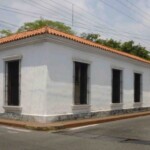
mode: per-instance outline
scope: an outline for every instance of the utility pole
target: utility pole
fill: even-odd
[[[74,25],[74,4],[72,4],[72,28]]]

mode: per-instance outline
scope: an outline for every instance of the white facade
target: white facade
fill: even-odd
[[[96,48],[63,38],[47,34],[29,38],[14,42],[3,44],[0,48],[0,113],[3,113],[7,110],[12,109],[11,105],[8,108],[5,96],[5,61],[11,59],[21,59],[20,68],[20,103],[21,115],[35,117],[39,121],[44,122],[46,117],[53,119],[58,116],[75,114],[77,113],[94,112],[107,111],[119,109],[129,109],[139,107],[150,107],[150,65],[130,58]],[[89,95],[88,104],[75,106],[74,103],[74,61],[83,62],[89,64]],[[122,78],[123,87],[122,102],[118,104],[112,104],[112,68],[122,70],[123,80]],[[134,73],[136,72],[142,74],[142,102],[134,104]]]

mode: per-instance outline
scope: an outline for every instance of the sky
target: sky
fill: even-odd
[[[0,0],[0,29],[10,29],[14,31],[19,27],[25,22],[28,22],[43,18],[63,22],[67,25],[71,26],[73,30],[76,30],[77,35],[83,32],[90,33],[96,33],[100,34],[102,39],[108,39],[112,38],[119,41],[126,41],[133,40],[136,44],[140,44],[150,50],[149,42],[150,38],[150,0]]]

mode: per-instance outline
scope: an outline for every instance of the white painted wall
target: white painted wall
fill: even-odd
[[[46,113],[46,108],[45,110],[46,104],[46,84],[47,68],[46,66],[47,60],[45,60],[45,54],[43,53],[44,49],[44,44],[40,43],[40,44],[29,45],[16,48],[12,48],[7,50],[0,51],[0,101],[0,113],[3,113],[4,111],[3,107],[5,98],[4,93],[4,62],[3,58],[12,57],[18,55],[18,56],[22,55],[21,66],[21,96],[20,101],[22,109],[22,114],[33,115],[45,115]]]
[[[91,105],[91,110],[94,111],[107,110],[111,110],[111,68],[121,68],[123,71],[123,108],[133,108],[134,104],[133,95],[133,72],[141,72],[143,76],[143,107],[150,107],[150,73],[149,66],[147,67],[142,63],[136,63],[127,58],[119,57],[121,56],[110,54],[112,53],[104,54],[102,50],[99,54],[96,49],[85,46],[80,47],[82,45],[74,43],[74,46],[68,46],[65,44],[60,44],[53,42],[41,42],[23,46],[16,48],[10,48],[6,50],[0,51],[0,113],[4,112],[3,106],[4,104],[4,62],[3,58],[10,56],[18,55],[22,55],[21,68],[21,98],[22,114],[26,115],[45,116],[50,116],[62,114],[72,114],[73,98],[73,60],[77,60],[90,63],[90,100],[89,105]],[[79,48],[73,48],[78,45]]]
[[[118,68],[123,70],[123,108],[125,109],[134,107],[133,90],[133,73],[136,72],[142,73],[143,77],[143,107],[150,107],[150,71],[148,67],[144,67],[144,65],[127,60],[123,60],[123,59],[116,55],[116,58],[102,54],[97,54],[92,51],[90,52],[86,51],[82,51],[76,48],[72,48],[69,46],[60,45],[53,43],[47,43],[46,48],[49,54],[47,56],[49,59],[48,64],[47,101],[47,115],[65,114],[72,113],[73,97],[73,60],[76,59],[80,61],[86,62],[90,63],[90,81],[91,79],[90,87],[91,85],[90,92],[91,97],[90,99],[90,103],[92,111],[111,110],[111,70],[113,68]]]

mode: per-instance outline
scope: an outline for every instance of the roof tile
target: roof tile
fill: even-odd
[[[1,38],[0,39],[0,45],[15,41],[38,35],[46,33],[62,37],[75,41],[80,43],[94,47],[99,48],[106,51],[114,53],[120,55],[136,60],[142,62],[150,64],[150,61],[144,59],[137,56],[133,55],[111,48],[95,43],[84,39],[73,35],[70,35],[66,33],[64,33],[60,31],[58,31],[49,27],[44,27],[36,30],[23,32],[12,35],[7,37]]]

